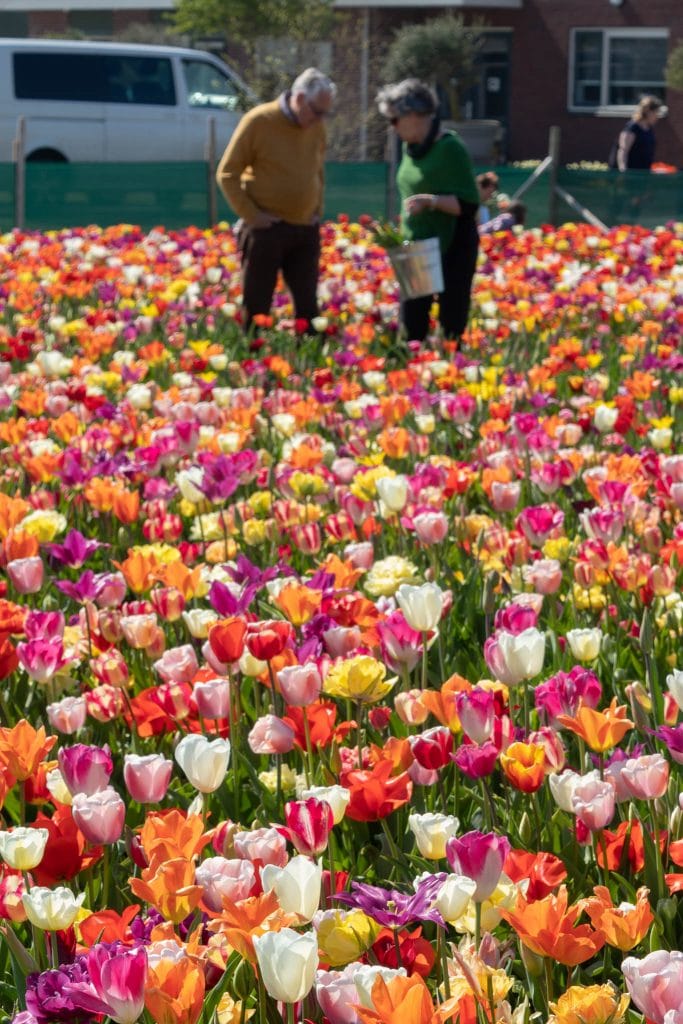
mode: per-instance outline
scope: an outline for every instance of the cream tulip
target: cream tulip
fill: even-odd
[[[433,583],[426,583],[419,586],[415,586],[408,584],[401,584],[396,593],[396,599],[402,612],[409,626],[417,631],[424,633],[434,630],[437,626],[440,620],[443,608],[444,596],[440,587]]]
[[[0,831],[0,856],[11,869],[22,871],[29,871],[39,865],[43,858],[49,835],[48,829],[18,827],[8,831]]]
[[[445,921],[450,923],[459,919],[468,909],[470,900],[473,896],[477,886],[475,880],[463,875],[453,874],[448,876],[446,880],[439,890],[435,902],[435,906]]]
[[[29,922],[41,930],[57,931],[69,928],[76,918],[80,908],[87,894],[83,893],[76,897],[69,888],[62,886],[51,889],[47,887],[35,886],[22,895],[22,902]]]
[[[380,477],[376,482],[376,489],[381,501],[390,513],[394,513],[402,511],[407,502],[408,496],[408,482],[406,477],[402,475]]]
[[[415,837],[416,844],[421,855],[431,861],[446,858],[446,843],[448,839],[455,835],[459,826],[459,821],[456,817],[439,813],[430,813],[420,814],[414,813],[409,815],[408,825]]]
[[[333,820],[335,825],[339,824],[345,815],[346,809],[350,800],[350,790],[345,787],[338,785],[325,786],[327,787],[319,786],[310,787],[303,790],[300,795],[301,800],[311,797],[327,802],[331,808],[333,815]]]
[[[210,741],[204,735],[192,734],[184,737],[178,744],[175,751],[175,758],[190,783],[201,793],[210,793],[215,791],[222,783],[226,775],[231,751],[230,740],[218,738]]]
[[[599,628],[589,628],[587,629],[576,629],[568,630],[566,634],[566,638],[574,658],[581,663],[587,663],[595,660],[599,656],[603,633]]]

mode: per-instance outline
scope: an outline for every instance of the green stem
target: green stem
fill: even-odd
[[[446,938],[446,928],[439,930],[439,942],[441,957],[442,978],[444,989],[445,1000],[449,1000],[451,996],[450,980],[448,968],[448,954]]]
[[[421,685],[421,689],[424,690],[427,688],[427,633],[422,631],[422,662]]]
[[[553,961],[548,957],[544,957],[545,984],[546,992],[546,1000],[548,1009],[548,1013],[550,1013],[550,1004],[553,997]]]
[[[288,1024],[296,1024],[295,1019],[294,1003],[287,1003],[287,1020]]]
[[[267,999],[265,986],[259,969],[258,976],[258,1002],[259,1024],[267,1024]]]
[[[480,901],[475,901],[475,933],[474,937],[475,945],[475,953],[478,953],[481,937],[481,916],[482,906]]]
[[[397,961],[397,968],[403,967],[403,963],[398,935],[398,929],[394,927],[393,932],[394,947]]]
[[[358,764],[359,770],[362,770],[363,765],[362,748],[362,714],[363,706],[361,701],[358,701],[356,706],[357,728],[357,738],[358,760]]]
[[[307,787],[311,786],[314,775],[314,764],[310,730],[310,725],[307,714],[307,708],[303,706],[302,711],[306,751],[306,756],[304,760],[304,770],[306,779]]]

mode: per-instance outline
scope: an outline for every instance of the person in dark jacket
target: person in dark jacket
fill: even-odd
[[[666,115],[667,109],[656,96],[648,95],[641,99],[632,117],[621,132],[617,141],[615,154],[610,163],[620,171],[633,170],[650,170],[654,160],[656,143],[654,126],[658,119]]]

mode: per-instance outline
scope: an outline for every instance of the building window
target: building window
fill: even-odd
[[[29,21],[27,13],[11,12],[0,12],[0,37],[27,37],[29,34]]]
[[[630,111],[644,94],[653,93],[663,98],[665,86],[664,75],[668,46],[668,31],[664,29],[576,29],[572,31],[570,62],[569,107],[573,110],[623,112]]]

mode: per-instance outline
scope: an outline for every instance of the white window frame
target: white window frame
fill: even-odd
[[[602,34],[602,74],[600,88],[602,101],[607,98],[609,86],[609,66],[608,57],[610,40],[617,38],[648,39],[654,38],[668,40],[670,34],[667,28],[608,28],[601,26],[580,26],[570,30],[570,43],[567,105],[570,112],[585,113],[597,116],[630,116],[636,104],[620,105],[611,105],[605,102],[595,106],[578,105],[573,102],[575,78],[576,36],[578,32],[598,32]]]

